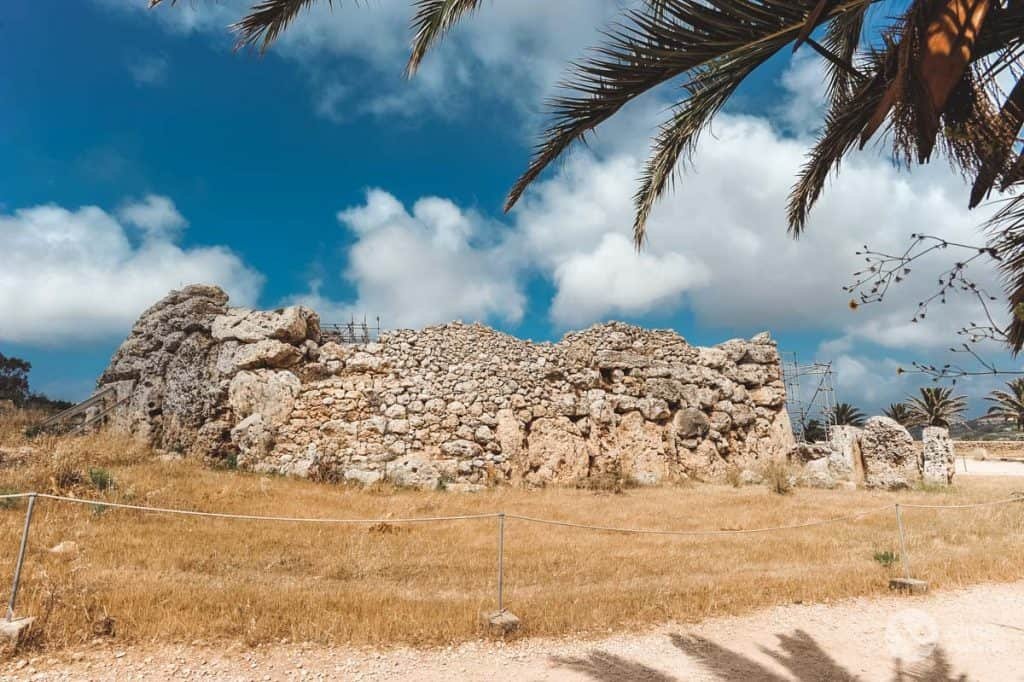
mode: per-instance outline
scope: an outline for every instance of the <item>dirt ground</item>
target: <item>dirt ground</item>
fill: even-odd
[[[453,647],[426,650],[330,648],[290,643],[248,648],[242,645],[210,645],[197,642],[186,645],[121,649],[106,643],[64,652],[55,658],[44,656],[15,659],[0,669],[0,680],[126,680],[191,679],[234,680],[578,680],[582,681],[761,680],[1024,680],[1024,583],[990,584],[920,597],[895,596],[811,605],[793,604],[765,610],[749,616],[710,619],[698,625],[664,625],[648,632],[587,641],[531,639],[515,641],[476,641]]]

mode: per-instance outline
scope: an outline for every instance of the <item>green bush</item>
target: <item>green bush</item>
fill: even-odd
[[[899,558],[897,554],[891,550],[885,550],[883,551],[876,551],[874,554],[874,560],[881,565],[886,568],[890,567],[898,562]]]
[[[0,509],[5,510],[16,509],[23,498],[0,498]],[[20,492],[12,488],[0,487],[0,496],[14,494]]]
[[[112,474],[107,470],[100,467],[89,468],[88,473],[89,480],[96,489],[100,491],[105,491],[114,487],[114,479]]]

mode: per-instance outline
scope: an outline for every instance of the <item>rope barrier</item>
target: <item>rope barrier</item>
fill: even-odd
[[[17,493],[0,495],[0,499],[26,498],[35,495],[39,498],[81,505],[105,507],[153,513],[236,520],[302,523],[337,524],[364,524],[387,523],[404,524],[486,519],[501,517],[537,524],[613,533],[676,536],[714,536],[756,534],[805,528],[832,524],[862,518],[895,507],[890,504],[841,516],[781,526],[748,529],[684,530],[617,527],[541,518],[518,514],[505,514],[498,512],[428,517],[388,518],[342,518],[298,517],[210,512],[127,504],[40,493]],[[899,504],[904,509],[969,509],[1024,502],[1024,495],[1000,500],[962,505],[939,505]]]
[[[985,507],[1024,502],[1024,495],[1011,498],[979,503],[959,505],[931,505],[909,504],[900,504],[901,508],[933,509],[965,509]]]
[[[500,514],[492,513],[430,517],[357,519],[349,518],[292,517],[238,514],[218,512],[207,512],[124,504],[45,494],[37,494],[40,498],[91,506],[97,506],[157,513],[237,520],[306,523],[335,524],[415,523],[432,522],[441,522],[490,518],[496,518]]]
[[[938,505],[890,504],[837,517],[782,526],[747,529],[715,530],[677,530],[604,526],[562,521],[501,512],[429,517],[360,519],[274,516],[174,509],[85,499],[42,493],[15,493],[0,495],[0,500],[20,498],[29,498],[6,618],[10,623],[14,616],[22,568],[25,558],[30,526],[35,503],[38,498],[81,505],[131,510],[150,513],[236,520],[326,524],[406,524],[487,519],[498,519],[498,563],[497,602],[500,614],[504,612],[503,590],[504,564],[504,530],[506,518],[536,524],[612,533],[672,536],[722,536],[760,534],[834,524],[858,519],[887,510],[895,510],[900,536],[901,547],[906,577],[910,578],[910,568],[907,562],[900,508],[933,509],[968,509],[1024,502],[1024,496],[986,502],[961,505]]]
[[[563,521],[551,520],[512,514],[507,515],[506,518],[513,519],[539,524],[615,533],[684,536],[714,536],[752,534],[803,528],[837,523],[852,519],[856,519],[893,508],[893,504],[862,511],[843,516],[791,525],[750,529],[696,530],[681,530],[639,529],[592,525]]]

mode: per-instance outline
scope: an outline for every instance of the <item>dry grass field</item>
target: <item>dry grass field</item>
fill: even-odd
[[[479,613],[495,609],[497,520],[492,518],[432,524],[330,525],[192,518],[94,507],[42,499],[37,503],[18,612],[41,617],[33,643],[54,648],[109,636],[128,641],[238,641],[253,644],[280,640],[385,645],[429,645],[462,641],[482,635]],[[1008,497],[1021,486],[1019,479],[965,479],[950,491],[872,492],[798,490],[781,497],[762,486],[740,487],[700,485],[609,493],[578,490],[530,491],[500,487],[477,495],[353,488],[209,469],[192,462],[161,462],[124,439],[102,434],[73,438],[41,438],[32,444],[47,454],[26,467],[0,468],[0,489],[47,492],[151,506],[286,516],[384,518],[497,512],[618,526],[681,529],[745,529],[823,519],[893,503],[958,504]],[[506,606],[523,619],[524,633],[534,635],[595,634],[673,620],[694,621],[715,614],[736,614],[775,604],[819,601],[884,592],[899,566],[880,563],[876,553],[899,551],[894,515],[888,510],[857,521],[756,535],[689,537],[614,534],[507,521],[505,538]],[[905,510],[913,572],[936,588],[1024,578],[1024,504],[968,510]],[[21,501],[0,510],[0,587],[9,587],[26,505]],[[20,445],[23,424],[9,418],[0,428],[0,445]],[[60,555],[47,550],[66,540],[78,544],[78,552]]]

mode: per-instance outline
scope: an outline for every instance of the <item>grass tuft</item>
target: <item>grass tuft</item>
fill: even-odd
[[[767,486],[772,493],[779,495],[787,495],[793,491],[794,487],[794,478],[792,470],[788,463],[782,460],[776,459],[772,459],[765,465],[763,477]]]

